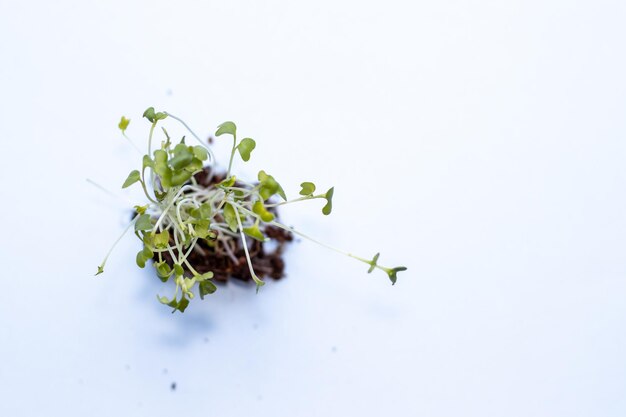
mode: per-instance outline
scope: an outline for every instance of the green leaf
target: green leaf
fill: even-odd
[[[209,271],[203,274],[194,276],[197,282],[200,282],[211,279],[214,277],[214,273],[211,271]]]
[[[172,274],[172,270],[168,264],[164,261],[155,264],[157,275],[161,280],[162,282],[166,282]]]
[[[177,309],[179,303],[178,302],[175,297],[167,304],[167,305],[175,309],[172,313]]]
[[[325,198],[327,202],[325,206],[321,209],[324,215],[328,215],[331,213],[332,209],[332,199],[334,192],[334,187],[331,187],[326,193],[324,198]]]
[[[190,299],[194,299],[194,295],[191,291],[191,288],[194,286],[197,281],[196,277],[191,278],[184,278],[184,284],[183,289],[184,293],[188,295]]]
[[[259,215],[264,222],[268,222],[272,221],[275,217],[273,213],[269,212],[264,205],[262,201],[257,200],[253,205],[252,209],[255,214]]]
[[[151,218],[149,214],[141,214],[143,215],[139,215],[135,224],[135,231],[146,230],[151,230],[153,226],[151,220]]]
[[[189,172],[194,173],[202,170],[203,168],[203,164],[202,160],[198,159],[199,158],[194,157],[189,165],[187,165],[184,169]]]
[[[160,177],[161,183],[165,191],[174,185],[172,183],[172,178],[173,174],[171,169],[167,166],[163,173]]]
[[[169,245],[170,235],[168,230],[164,230],[164,231],[155,234],[153,239],[153,243],[156,248],[160,249],[164,249],[168,247]]]
[[[202,161],[204,161],[208,159],[208,153],[206,149],[202,146],[198,145],[193,148],[193,152],[195,157]]]
[[[199,290],[200,298],[203,299],[205,295],[213,294],[217,289],[217,288],[214,283],[208,280],[204,280],[199,283]]]
[[[181,170],[179,171],[174,171],[171,175],[171,179],[169,179],[170,186],[177,186],[181,185],[185,183],[190,179],[193,174],[190,172],[185,170]]]
[[[154,162],[148,155],[144,155],[143,157],[142,164],[142,169],[144,169],[148,167],[153,168],[154,168]]]
[[[226,203],[224,207],[223,212],[224,219],[228,225],[232,232],[237,232],[238,228],[237,215],[235,212],[235,208],[230,204]]]
[[[157,298],[161,304],[169,305],[173,302],[171,301],[175,301],[175,298],[174,298],[170,301],[167,297],[163,296],[158,296],[157,294]]]
[[[96,276],[103,273],[104,271],[104,267],[103,265],[99,265],[97,268],[97,273],[94,275]]]
[[[145,258],[143,250],[141,251],[139,251],[136,256],[136,263],[140,268],[144,268],[146,263],[146,260],[148,259]]]
[[[157,189],[154,189],[155,196],[160,203],[167,195],[167,192],[161,192]],[[165,187],[167,186],[163,184],[164,188]]]
[[[142,206],[136,205],[135,204],[134,208],[136,212],[140,215],[145,213],[149,206],[147,205]]]
[[[153,246],[153,237],[152,233],[149,233],[145,231],[140,232],[143,234],[142,240],[144,243],[144,245]]]
[[[315,192],[316,188],[315,184],[311,182],[305,182],[301,183],[302,190],[298,193],[301,195],[306,196],[312,195]]]
[[[143,116],[144,117],[148,119],[151,123],[154,123],[159,120],[165,119],[167,117],[167,113],[161,112],[156,113],[154,109],[154,107],[150,107],[144,111]]]
[[[266,241],[265,240],[265,237],[260,230],[257,224],[254,225],[249,227],[247,227],[243,228],[243,232],[247,235],[253,238],[262,242]]]
[[[176,309],[183,313],[189,304],[189,300],[183,295],[178,304],[176,307]]]
[[[210,219],[211,217],[212,210],[211,206],[207,203],[202,203],[199,207],[195,208],[190,211],[191,216],[197,219]]]
[[[283,189],[280,185],[273,177],[262,170],[258,174],[258,179],[260,183],[259,193],[264,200],[268,199],[275,194],[279,195],[285,200],[287,200],[286,196]]]
[[[166,297],[162,297],[157,295],[157,300],[158,298],[159,302],[170,307],[174,309],[172,312],[173,313],[177,310],[184,312],[189,303],[189,301],[185,298],[183,293],[183,295],[180,301],[177,301],[175,296],[170,300]]]
[[[154,151],[154,169],[157,174],[162,176],[167,168],[168,155],[167,152],[161,149],[159,149]]]
[[[278,186],[278,190],[277,194],[285,201],[287,201],[287,198],[285,193],[281,185],[279,183]]]
[[[177,154],[183,152],[190,152],[189,149],[189,148],[185,143],[185,137],[183,136],[181,140],[174,148],[172,152],[175,154]]]
[[[171,312],[173,313],[177,310],[183,313],[189,304],[189,301],[184,294],[178,302],[175,297],[170,300],[166,297],[161,297],[157,295],[159,302],[175,309]]]
[[[202,239],[206,239],[211,233],[209,229],[210,221],[207,219],[202,219],[197,221],[196,221],[193,227],[195,235],[198,237]]]
[[[119,129],[124,133],[128,126],[130,122],[130,119],[125,118],[127,117],[122,116],[120,121],[118,125]]]
[[[249,161],[251,153],[255,148],[256,144],[254,140],[250,138],[245,138],[244,137],[237,147],[242,159],[246,162]]]
[[[139,172],[138,170],[134,170],[132,171],[131,171],[124,183],[123,182],[122,188],[126,188],[135,183],[139,181],[141,177]]]
[[[392,285],[395,285],[397,278],[397,272],[399,272],[407,270],[407,268],[402,266],[398,267],[386,270],[387,273],[392,283]]]
[[[215,134],[216,136],[220,136],[224,134],[231,134],[234,138],[236,135],[236,124],[230,121],[227,121],[219,125],[217,130]]]
[[[189,165],[192,161],[194,157],[193,152],[189,151],[186,146],[181,149],[177,146],[175,150],[175,155],[170,159],[169,164],[174,170],[179,170]]]
[[[147,246],[144,245],[144,247],[142,251],[143,255],[146,260],[151,259],[154,255],[153,251]]]
[[[236,180],[236,176],[233,175],[229,177],[221,181],[221,182],[216,185],[219,187],[231,187],[235,184]]]
[[[168,155],[166,151],[159,149],[154,152],[154,172],[160,177],[162,186],[167,189],[167,188],[171,187],[171,182],[172,172],[167,163],[168,159]]]
[[[176,276],[183,276],[184,272],[184,271],[183,267],[179,264],[175,263],[177,264],[174,264],[174,272]]]
[[[373,258],[370,262],[370,267],[367,272],[370,273],[374,270],[377,265],[377,261],[379,257],[380,253],[376,253]]]
[[[154,123],[155,119],[155,111],[153,107],[150,107],[146,109],[143,114],[143,117],[147,118],[150,122]]]

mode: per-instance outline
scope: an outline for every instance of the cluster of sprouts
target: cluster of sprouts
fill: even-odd
[[[250,274],[258,289],[265,284],[255,273],[248,246],[250,238],[265,242],[269,240],[265,233],[266,227],[273,226],[295,234],[369,265],[368,273],[378,268],[385,272],[395,285],[397,272],[407,269],[403,267],[388,268],[377,264],[379,253],[370,260],[335,249],[277,221],[273,212],[277,206],[309,200],[319,199],[325,202],[322,209],[324,216],[331,213],[334,187],[320,194],[313,182],[303,182],[298,198],[290,200],[274,177],[263,170],[259,171],[256,182],[248,182],[231,174],[233,162],[238,153],[243,161],[248,161],[257,143],[251,138],[238,139],[236,125],[232,122],[224,122],[218,128],[214,136],[231,135],[233,143],[227,171],[223,180],[207,187],[198,183],[194,175],[208,168],[208,175],[214,175],[215,158],[212,152],[182,120],[166,112],[157,112],[150,106],[143,115],[151,124],[148,140],[148,152],[143,158],[141,170],[133,170],[123,184],[122,189],[139,183],[147,200],[145,205],[135,205],[136,214],[123,234],[132,229],[144,246],[136,255],[136,264],[142,268],[151,260],[158,276],[164,283],[172,279],[176,287],[172,297],[157,296],[160,302],[183,313],[196,291],[201,298],[216,291],[212,272],[198,273],[188,259],[199,241],[205,241],[208,245],[233,258],[232,248],[240,242],[243,247]],[[178,143],[173,143],[166,129],[162,127],[163,139],[157,149],[152,149],[157,123],[169,116],[182,124],[200,144],[194,146],[187,144],[184,136]],[[124,136],[130,120],[122,116],[119,126]],[[96,276],[102,272],[115,243],[97,270]],[[172,261],[163,258],[166,252]]]

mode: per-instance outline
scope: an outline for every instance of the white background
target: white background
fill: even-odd
[[[626,77],[626,7],[622,1],[268,1],[151,1],[0,1],[0,93],[1,161],[0,416],[256,416],[626,416],[626,197]],[[251,162],[236,165],[241,175],[252,177],[260,168],[272,173],[293,196],[304,179],[336,188],[334,213],[324,218],[317,203],[283,209],[283,220],[327,242],[368,257],[380,250],[382,263],[408,266],[393,288],[383,274],[365,274],[365,266],[304,241],[288,251],[288,279],[266,285],[258,296],[252,287],[231,284],[204,301],[194,301],[184,315],[172,315],[154,297],[172,290],[133,264],[138,242],[128,235],[114,251],[104,275],[93,277],[96,267],[129,218],[128,206],[141,201],[139,193],[118,188],[141,158],[121,138],[116,126],[122,113],[132,119],[128,133],[141,145],[150,125],[139,116],[148,105],[181,116],[205,138],[224,120],[235,120],[242,134],[258,140]],[[114,192],[114,198],[87,184],[88,177]],[[228,146],[219,142],[215,150],[223,157]]]

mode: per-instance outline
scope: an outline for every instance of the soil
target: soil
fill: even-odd
[[[214,275],[213,281],[226,282],[231,278],[244,281],[248,281],[252,279],[246,259],[241,239],[228,239],[232,244],[230,248],[226,248],[224,241],[220,240],[219,237],[209,244],[204,240],[198,240],[194,249],[186,260],[200,273],[213,271]],[[285,230],[272,226],[265,226],[264,231],[266,236],[276,243],[272,250],[268,250],[267,244],[253,239],[247,240],[251,261],[255,272],[260,278],[269,277],[280,280],[284,275],[285,263],[282,256],[286,243],[293,241],[293,235]],[[211,177],[210,167],[201,172],[197,173],[194,177],[198,184],[205,187],[221,182],[224,178],[224,174],[215,174]],[[163,253],[164,260],[172,266],[172,260],[169,253]]]

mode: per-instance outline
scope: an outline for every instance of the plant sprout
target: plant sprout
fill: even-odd
[[[167,112],[156,112],[152,106],[142,114],[151,124],[148,139],[148,153],[143,156],[141,170],[132,170],[121,186],[125,188],[138,184],[148,200],[142,205],[135,206],[135,216],[122,235],[113,245],[98,268],[96,275],[103,273],[106,262],[114,247],[128,230],[132,229],[144,246],[136,255],[136,264],[143,269],[151,259],[158,277],[164,282],[171,280],[176,284],[172,297],[157,296],[160,302],[183,313],[196,292],[202,298],[216,291],[216,285],[212,282],[213,272],[199,273],[187,259],[197,243],[204,239],[210,246],[221,245],[228,248],[236,239],[241,242],[250,274],[258,289],[265,284],[255,273],[248,246],[250,238],[263,242],[270,240],[265,233],[266,228],[271,226],[285,230],[369,265],[368,274],[376,268],[386,273],[394,285],[399,271],[406,271],[405,267],[385,267],[378,264],[379,253],[369,260],[337,249],[316,240],[278,221],[274,215],[275,207],[310,200],[323,200],[322,214],[331,214],[334,187],[320,193],[313,182],[302,182],[299,197],[289,200],[279,182],[264,170],[259,171],[256,182],[246,182],[231,173],[237,153],[243,161],[249,161],[257,142],[250,138],[238,139],[236,123],[228,121],[218,126],[215,136],[231,136],[232,147],[225,179],[207,188],[198,184],[194,175],[215,164],[214,154],[182,120]],[[157,149],[152,149],[157,124],[168,116],[183,125],[198,142],[195,146],[187,144],[185,136],[177,143],[173,143],[166,129],[162,127],[163,139]],[[123,116],[118,125],[124,136],[132,143],[125,132],[131,121]],[[172,261],[164,259],[166,252]]]

